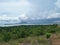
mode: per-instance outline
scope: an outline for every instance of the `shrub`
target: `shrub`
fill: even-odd
[[[49,31],[51,32],[49,33],[53,33],[57,32],[53,29]]]
[[[10,40],[11,36],[10,37],[9,33],[5,33],[3,36],[3,41],[5,41],[6,42]]]
[[[52,33],[46,33],[46,37],[47,39],[50,38],[51,34]]]

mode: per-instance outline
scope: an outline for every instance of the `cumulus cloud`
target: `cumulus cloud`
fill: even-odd
[[[59,11],[60,7],[60,0],[57,0],[54,4],[57,6],[53,8],[55,8],[55,9],[49,12],[48,17],[47,15],[47,19],[50,18],[60,18],[60,12],[59,14],[60,11],[57,12],[58,9]]]
[[[56,4],[55,2],[56,6],[58,6],[60,9],[60,0],[57,0]]]
[[[5,0],[7,1],[2,0],[4,1],[0,2],[0,23],[4,22],[3,21],[7,23],[18,23],[22,21],[23,20],[27,20],[28,16],[27,18],[26,14],[30,9],[31,4],[26,0],[20,0],[14,1],[10,0],[12,1]],[[6,22],[7,21],[9,22]]]
[[[18,17],[14,16],[5,15],[1,15],[0,18],[0,20],[18,20]]]
[[[21,1],[13,2],[0,2],[0,5],[3,5],[1,6],[5,8],[6,6],[6,8],[8,7],[12,8],[10,7],[17,7],[15,6],[19,7],[22,6],[26,6],[30,5],[28,1],[24,0],[19,0]]]
[[[60,13],[53,13],[49,14],[50,15],[46,18],[48,19],[49,18],[59,18],[60,17]]]
[[[29,11],[30,9],[31,4],[26,0],[17,0],[19,1],[9,2],[0,2],[0,11],[1,13],[0,14],[2,14],[6,12],[6,13],[15,14],[21,14]]]
[[[13,20],[11,21],[15,20],[19,21],[24,20],[28,18],[26,15],[27,14],[23,14],[19,15],[2,15],[0,16],[0,20]]]

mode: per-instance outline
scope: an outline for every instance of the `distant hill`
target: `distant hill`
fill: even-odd
[[[26,20],[22,20],[21,22],[17,21],[19,22],[15,21],[9,21],[7,20],[5,21],[6,20],[0,21],[0,25],[14,25],[27,24],[42,24],[40,25],[49,24],[60,24],[60,18],[48,18],[50,19],[45,19],[33,20],[30,19]]]

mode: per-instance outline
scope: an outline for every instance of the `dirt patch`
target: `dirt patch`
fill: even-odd
[[[60,39],[57,37],[60,37],[56,34],[53,34],[51,37],[51,44],[54,45],[60,45]]]

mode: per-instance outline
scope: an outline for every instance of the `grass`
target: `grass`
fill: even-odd
[[[8,42],[1,42],[0,45],[23,45],[21,44],[26,45],[48,45],[49,44],[49,40],[44,36],[46,35],[42,36],[37,36],[33,37],[21,38],[17,40],[11,40]],[[48,42],[48,43],[47,44],[47,42]]]

